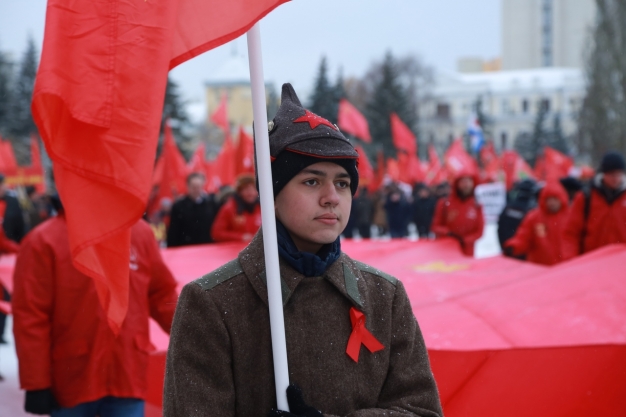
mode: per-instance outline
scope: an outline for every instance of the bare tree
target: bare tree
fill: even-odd
[[[604,152],[613,148],[626,154],[626,3],[622,0],[596,0],[597,6],[597,14],[596,23],[590,45],[586,54],[586,65],[587,91],[580,113],[578,140],[579,152],[590,156],[593,163],[597,163]]]

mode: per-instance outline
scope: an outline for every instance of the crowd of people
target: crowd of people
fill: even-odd
[[[11,296],[3,287],[3,299],[12,301],[15,337],[26,412],[56,416],[143,416],[147,382],[145,375],[150,347],[148,320],[151,316],[172,338],[168,359],[164,403],[165,415],[181,415],[194,408],[211,412],[235,402],[246,411],[261,405],[268,410],[272,407],[272,388],[263,389],[256,403],[237,392],[255,393],[254,374],[269,378],[271,357],[266,317],[258,314],[265,299],[254,296],[263,293],[261,216],[256,180],[250,173],[239,176],[233,187],[222,187],[217,194],[205,194],[205,176],[195,173],[188,175],[186,194],[173,201],[154,192],[145,215],[131,230],[129,302],[123,327],[113,330],[103,313],[102,300],[94,281],[72,264],[65,213],[60,197],[40,195],[33,187],[15,192],[7,189],[0,174],[0,253],[18,253]],[[294,277],[283,289],[295,300],[285,310],[292,333],[304,323],[323,326],[351,305],[350,316],[405,307],[400,317],[379,317],[380,324],[405,320],[403,341],[388,337],[391,329],[379,329],[380,341],[368,347],[372,355],[386,345],[410,346],[416,361],[376,364],[368,354],[364,373],[381,383],[390,378],[408,384],[403,390],[384,393],[390,406],[411,409],[423,407],[440,416],[440,404],[421,338],[401,283],[384,273],[349,258],[341,250],[340,233],[344,238],[386,236],[399,239],[408,236],[411,222],[420,239],[453,238],[463,253],[471,257],[485,226],[482,208],[475,198],[477,175],[471,170],[456,172],[454,179],[434,186],[389,181],[373,193],[359,181],[355,149],[332,124],[312,114],[291,120],[304,110],[288,84],[283,91],[282,125],[293,124],[292,129],[274,129],[269,136],[275,143],[272,168],[281,270]],[[498,236],[505,255],[549,266],[612,243],[626,243],[626,165],[622,155],[611,151],[604,156],[595,177],[586,184],[569,177],[543,184],[526,179],[513,187],[498,222]],[[238,259],[186,286],[179,301],[176,282],[161,256],[159,248],[230,241],[248,242]],[[316,405],[349,412],[364,407],[360,392],[342,386],[323,388],[305,379],[307,372],[298,360],[294,373]],[[359,362],[359,350],[342,352],[342,340],[351,332],[347,319],[325,336],[334,356],[324,366],[339,367],[356,379],[363,377],[349,361]],[[294,344],[305,365],[320,334],[303,332]],[[304,402],[301,387],[289,386],[288,397],[307,415],[322,415]],[[226,325],[245,335],[236,347],[227,345]],[[387,385],[372,384],[367,406],[372,408]],[[213,395],[211,386],[234,372],[239,378]],[[293,294],[303,277],[320,277],[324,274],[342,294],[318,280],[308,280]],[[301,118],[322,120],[323,135]],[[261,346],[265,353],[249,362],[249,352]],[[336,391],[343,391],[348,401],[337,401]],[[235,314],[221,318],[215,307]],[[293,415],[274,409],[268,416]],[[0,337],[4,332],[5,316],[0,316]],[[305,138],[301,143],[293,140],[297,131]],[[226,280],[237,285],[216,288]],[[388,291],[372,291],[383,285]]]

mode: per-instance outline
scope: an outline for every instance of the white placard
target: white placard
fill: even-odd
[[[482,207],[484,217],[486,223],[496,223],[501,212],[504,208],[506,204],[506,185],[502,182],[496,182],[494,183],[482,184],[475,187],[475,196],[477,201]]]

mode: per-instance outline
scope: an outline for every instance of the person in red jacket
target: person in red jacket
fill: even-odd
[[[256,188],[255,176],[248,174],[243,174],[237,178],[236,188],[236,192],[220,209],[211,228],[211,237],[215,242],[234,241],[250,241],[261,225],[261,216],[258,192]]]
[[[506,241],[504,246],[511,249],[514,255],[526,255],[527,261],[545,265],[553,265],[562,261],[561,247],[562,243],[562,234],[567,218],[569,209],[567,192],[559,182],[548,183],[542,190],[539,199],[539,206],[528,213],[517,230],[514,236]]]
[[[45,221],[27,235],[22,242],[14,270],[14,292],[13,297],[14,333],[19,364],[20,387],[26,391],[25,411],[36,414],[50,414],[54,417],[79,416],[83,417],[108,416],[143,416],[149,354],[153,348],[149,338],[149,317],[153,317],[165,331],[169,333],[177,300],[176,281],[162,259],[150,226],[142,220],[131,228],[131,243],[128,311],[119,334],[115,335],[108,324],[105,312],[99,301],[93,279],[78,271],[72,264],[65,215],[61,212],[58,216]]]
[[[460,242],[463,253],[468,256],[473,256],[474,252],[474,243],[482,236],[484,225],[484,221],[481,207],[476,201],[474,195],[474,187],[476,183],[476,176],[468,171],[459,173],[455,179],[453,186],[453,190],[449,197],[440,199],[437,204],[431,229],[437,237],[454,237]]]
[[[574,199],[566,225],[563,238],[563,259],[570,259],[580,254],[589,252],[603,246],[615,243],[626,243],[626,179],[625,174],[626,166],[623,156],[617,152],[609,152],[603,156],[598,174],[593,178],[590,190],[579,192]]]

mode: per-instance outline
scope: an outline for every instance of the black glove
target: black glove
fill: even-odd
[[[25,411],[33,414],[46,415],[51,414],[52,410],[58,408],[59,406],[50,388],[40,390],[26,391],[25,401],[25,405],[24,407]]]
[[[272,409],[269,413],[267,417],[323,417],[322,413],[304,402],[302,390],[295,384],[291,384],[287,389],[287,398],[290,410],[290,412]]]

